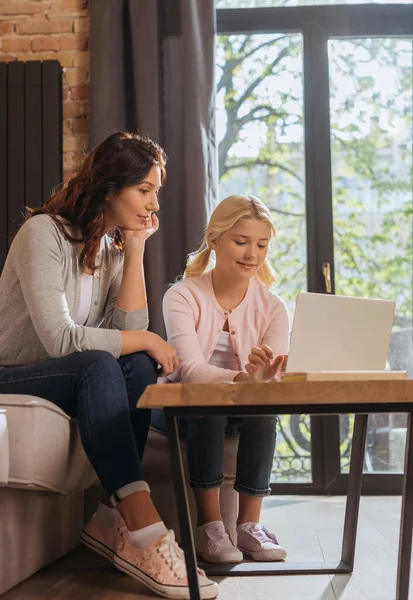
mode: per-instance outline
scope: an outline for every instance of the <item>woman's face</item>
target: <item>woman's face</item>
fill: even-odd
[[[267,255],[271,231],[269,225],[265,222],[252,218],[248,219],[241,219],[228,231],[219,238],[217,242],[210,244],[216,253],[216,268],[222,270],[231,278],[235,277],[245,279],[249,279],[254,276],[265,260]]]
[[[128,230],[138,231],[146,229],[152,225],[152,213],[159,210],[158,195],[162,185],[161,176],[161,170],[159,166],[153,166],[144,180],[135,186],[126,187],[107,200],[105,213],[107,229],[118,227]]]

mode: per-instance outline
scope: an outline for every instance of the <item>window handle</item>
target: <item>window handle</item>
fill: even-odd
[[[322,274],[324,278],[325,285],[325,289],[328,294],[332,293],[331,278],[330,263],[328,262],[323,262],[322,265]]]

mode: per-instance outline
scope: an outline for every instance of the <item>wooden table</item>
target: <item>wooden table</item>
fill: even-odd
[[[413,380],[393,381],[356,381],[253,384],[231,383],[209,384],[173,384],[148,386],[138,403],[138,408],[163,408],[165,413],[177,507],[190,588],[191,600],[200,600],[200,596],[196,571],[196,559],[176,419],[180,416],[194,416],[217,415],[235,416],[281,414],[356,414],[353,438],[345,515],[341,558],[340,562],[306,563],[242,563],[235,565],[206,565],[208,575],[240,576],[245,575],[314,574],[351,573],[353,569],[359,508],[363,471],[363,463],[368,413],[408,413],[401,519],[395,600],[408,600],[413,522],[413,438],[411,431],[413,408]]]

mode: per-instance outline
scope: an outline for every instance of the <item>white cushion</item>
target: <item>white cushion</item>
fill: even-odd
[[[0,486],[21,487],[54,491],[66,494],[79,489],[86,489],[98,479],[86,456],[81,443],[77,421],[71,418],[57,406],[46,400],[33,396],[0,394]]]

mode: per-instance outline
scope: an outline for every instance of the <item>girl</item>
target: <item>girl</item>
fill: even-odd
[[[164,374],[169,374],[179,366],[175,350],[156,334],[149,332],[143,261],[146,240],[158,230],[158,195],[165,177],[166,156],[161,148],[150,139],[119,131],[110,136],[87,156],[79,172],[39,209],[33,210],[13,241],[0,280],[0,394],[25,394],[39,396],[53,402],[78,420],[84,449],[116,510],[102,504],[83,530],[82,541],[111,560],[116,566],[164,597],[190,598],[183,554],[174,540],[174,533],[166,529],[150,499],[149,488],[143,478],[140,465],[149,426],[149,414],[135,406],[146,385],[156,383],[158,363]],[[202,598],[216,598],[218,586],[199,571]]]
[[[287,309],[280,297],[269,290],[275,275],[266,258],[270,240],[276,233],[268,208],[255,196],[231,196],[222,201],[213,212],[200,250],[189,257],[183,280],[171,287],[165,294],[163,308],[168,340],[177,351],[180,366],[168,379],[175,382],[206,383],[229,381],[271,381],[285,365],[288,343],[289,321]],[[240,420],[240,437],[235,488],[239,493],[239,513],[237,523],[237,546],[223,526],[219,505],[219,488],[223,480],[222,467],[226,418],[221,417],[188,418],[187,452],[191,486],[194,490],[198,513],[198,526],[195,536],[195,545],[198,556],[208,562],[241,562],[244,554],[259,561],[284,559],[287,553],[278,543],[277,538],[259,523],[263,497],[270,493],[269,483],[276,441],[276,417],[248,417]],[[211,252],[215,251],[215,264],[211,264]]]

